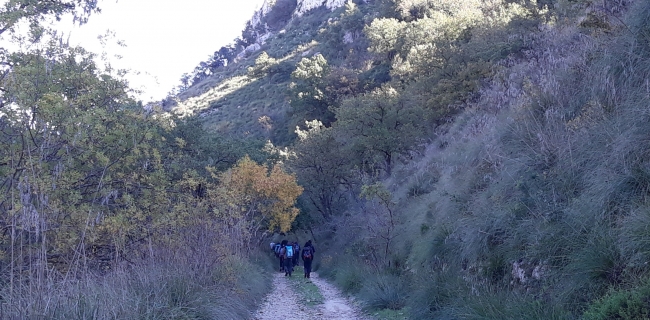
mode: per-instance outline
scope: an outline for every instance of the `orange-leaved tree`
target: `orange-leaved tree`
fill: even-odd
[[[248,249],[255,240],[260,238],[264,231],[275,231],[286,232],[290,230],[292,223],[300,211],[294,206],[297,198],[302,192],[303,188],[297,184],[295,176],[284,172],[279,165],[275,165],[270,168],[266,165],[259,165],[247,156],[242,159],[230,170],[219,175],[220,185],[218,193],[218,203],[216,207],[220,218],[229,229],[229,233]]]

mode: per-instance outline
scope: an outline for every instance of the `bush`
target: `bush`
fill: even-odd
[[[374,310],[386,309],[397,310],[401,309],[406,305],[408,294],[407,285],[408,287],[408,279],[403,276],[383,274],[381,275],[372,275],[368,273],[363,282],[363,286],[359,294],[366,304],[367,308]]]
[[[650,283],[646,282],[643,286],[633,290],[626,290],[614,291],[602,298],[592,303],[582,317],[585,320],[591,320],[620,319],[624,320],[641,319],[650,319]]]
[[[560,320],[573,319],[570,313],[563,309],[562,306],[547,302],[521,293],[487,290],[483,292],[465,295],[463,301],[457,301],[457,304],[453,319],[491,319],[514,320],[524,319],[531,320]]]
[[[358,267],[348,266],[350,267],[341,270],[337,273],[336,282],[339,287],[346,293],[357,293],[361,290],[363,282],[363,273]]]
[[[409,299],[407,305],[410,311],[410,315],[412,319],[450,319],[452,309],[449,305],[453,303],[454,298],[465,285],[463,282],[459,281],[459,275],[448,271],[441,272],[430,272],[419,274],[414,281],[415,287],[412,291],[412,298]]]
[[[40,292],[26,292],[21,295],[15,293],[10,297],[10,292],[4,291],[0,292],[0,299],[13,302],[3,312],[3,317],[12,319],[40,317],[51,319],[241,319],[249,317],[256,304],[270,289],[270,278],[259,272],[260,268],[238,258],[226,260],[206,274],[197,273],[185,266],[162,264],[139,265],[125,270],[114,271],[100,278],[87,277],[79,281],[62,283],[52,283],[45,289]]]

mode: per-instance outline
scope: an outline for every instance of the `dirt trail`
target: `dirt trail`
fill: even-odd
[[[319,289],[324,299],[324,303],[312,307],[303,305],[299,302],[299,298],[292,288],[287,279],[283,273],[275,273],[273,281],[274,290],[268,295],[260,308],[252,318],[256,320],[309,320],[316,319],[359,320],[369,320],[358,308],[342,295],[338,289],[324,280],[318,277],[317,273],[312,273],[310,279]],[[302,273],[294,273],[293,277],[297,276],[302,277]]]

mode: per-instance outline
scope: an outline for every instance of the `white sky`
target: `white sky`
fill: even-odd
[[[205,60],[221,47],[230,43],[241,34],[246,22],[252,17],[254,10],[261,6],[263,0],[103,0],[98,2],[102,12],[91,16],[88,23],[80,27],[71,27],[71,19],[64,19],[62,24],[70,35],[70,45],[78,44],[95,53],[108,52],[112,66],[118,68],[126,68],[139,71],[140,75],[133,74],[126,76],[132,87],[141,89],[145,92],[139,98],[145,102],[162,99],[174,87],[180,84],[180,79],[183,73],[190,73],[200,62]],[[112,44],[103,49],[96,36],[105,34],[108,29],[116,33]],[[123,40],[127,47],[118,47],[115,40]],[[121,55],[122,59],[116,59],[114,55]]]

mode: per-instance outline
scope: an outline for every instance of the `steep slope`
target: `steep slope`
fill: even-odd
[[[362,296],[375,308],[408,309],[412,318],[473,319],[577,319],[638,319],[647,318],[646,307],[648,270],[647,265],[647,196],[647,117],[648,95],[644,85],[647,74],[649,5],[645,2],[614,2],[575,4],[557,1],[556,8],[538,30],[527,34],[527,49],[499,62],[494,76],[481,89],[477,97],[463,104],[464,111],[442,128],[426,149],[383,181],[388,198],[377,192],[350,215],[337,218],[336,237],[324,247],[355,248],[336,253],[323,265],[342,286]],[[384,271],[372,277],[364,276],[377,268]]]
[[[208,128],[260,136],[291,148],[284,164],[294,172],[306,190],[301,202],[303,212],[294,226],[312,230],[326,252],[320,262],[321,274],[335,280],[346,292],[359,295],[371,309],[400,310],[415,318],[484,319],[608,319],[620,314],[623,319],[647,318],[644,299],[648,290],[648,176],[648,74],[650,4],[640,0],[576,1],[380,0],[351,2],[333,11],[318,1],[314,10],[303,2],[287,5],[286,24],[267,28],[264,20],[274,9],[254,20],[232,60],[179,95],[178,111],[201,114]]]
[[[218,131],[246,135],[251,134],[257,137],[273,138],[281,143],[287,143],[294,132],[289,126],[287,116],[289,110],[288,95],[291,75],[297,62],[304,57],[310,57],[319,52],[323,46],[318,41],[321,37],[319,33],[337,19],[344,1],[338,0],[303,0],[297,1],[283,0],[273,1],[267,0],[248,23],[242,39],[238,39],[231,48],[234,52],[225,58],[223,63],[215,63],[215,59],[204,63],[195,70],[194,80],[191,86],[179,94],[171,110],[184,115],[197,114],[205,119],[206,128]],[[271,74],[260,78],[252,75],[247,69],[255,65],[255,61],[261,52],[267,52],[273,58],[277,60],[277,64]],[[218,59],[225,57],[217,51],[214,56]]]

